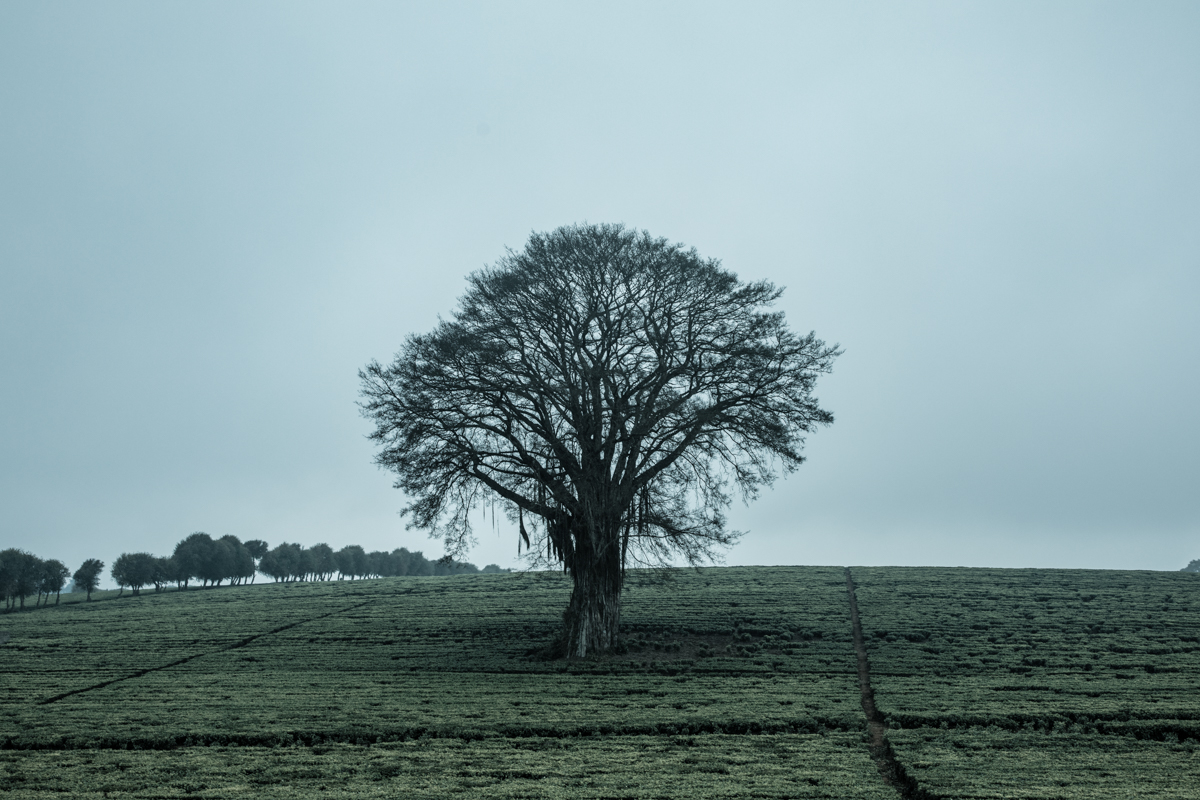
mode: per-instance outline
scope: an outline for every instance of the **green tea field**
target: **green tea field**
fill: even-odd
[[[630,575],[623,616],[626,652],[580,662],[545,657],[571,587],[564,576],[538,573],[275,584],[121,597],[0,616],[8,641],[0,647],[0,792],[7,797],[529,797],[641,798],[1146,797],[1200,797],[1200,646],[1197,639],[1200,579],[1184,573],[851,568],[875,705],[887,728],[888,753],[870,747],[845,569],[825,567],[757,567]]]

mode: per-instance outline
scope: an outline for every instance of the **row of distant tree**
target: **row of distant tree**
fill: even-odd
[[[208,533],[195,532],[176,544],[171,556],[160,557],[146,552],[124,553],[113,563],[112,579],[123,591],[127,586],[137,595],[143,587],[152,585],[159,592],[171,583],[184,590],[195,580],[203,586],[218,585],[226,581],[236,584],[252,581],[256,572],[256,564],[268,551],[268,544],[261,540],[250,540],[244,543],[230,534],[214,540]]]
[[[401,547],[390,552],[380,551],[367,552],[359,545],[350,545],[336,551],[326,544],[317,544],[307,548],[297,544],[283,543],[267,553],[258,565],[258,570],[278,581],[305,580],[328,580],[336,574],[341,579],[407,576],[459,575],[481,572],[474,564],[443,559],[430,561],[419,551],[411,552]],[[483,572],[501,572],[501,568],[496,565],[488,565]]]
[[[136,595],[144,587],[152,585],[158,592],[173,582],[179,589],[186,589],[194,579],[204,586],[218,586],[227,581],[232,585],[253,581],[259,571],[278,582],[383,577],[413,575],[449,575],[479,573],[479,569],[473,564],[446,560],[430,561],[421,553],[399,548],[389,553],[383,551],[367,552],[359,545],[348,545],[336,551],[324,542],[307,548],[297,544],[283,543],[271,549],[263,540],[242,541],[230,534],[215,540],[201,531],[190,535],[177,544],[171,556],[157,557],[149,553],[124,553],[113,564],[112,577],[120,588],[130,587]],[[502,568],[490,564],[483,572],[499,572]]]
[[[43,603],[48,604],[50,595],[54,595],[56,606],[69,576],[73,578],[75,585],[79,590],[88,591],[88,599],[97,586],[104,567],[104,563],[96,559],[89,559],[71,576],[70,570],[60,561],[53,559],[43,560],[23,550],[11,548],[0,551],[0,592],[3,596],[5,610],[25,607],[26,598],[36,596],[35,607]]]
[[[203,586],[252,582],[259,571],[278,582],[406,576],[458,575],[480,572],[474,564],[443,559],[431,561],[418,551],[398,550],[367,552],[359,545],[349,545],[336,551],[324,543],[306,547],[286,542],[272,548],[263,540],[241,541],[231,534],[215,539],[203,532],[193,533],[178,543],[170,556],[160,557],[146,552],[122,553],[112,565],[111,576],[120,589],[130,588],[135,595],[149,585],[159,592],[171,584],[186,590],[195,581]],[[86,591],[89,599],[99,584],[105,564],[97,559],[89,559],[72,575],[64,564],[56,559],[44,560],[19,549],[0,550],[0,588],[6,609],[25,607],[26,598],[36,596],[35,605],[48,604],[50,595],[54,595],[56,605],[69,576],[73,578],[75,591]],[[481,572],[505,572],[495,564],[486,566]]]

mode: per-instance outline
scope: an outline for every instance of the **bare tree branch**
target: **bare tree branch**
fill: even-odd
[[[377,464],[397,474],[396,486],[412,499],[405,512],[411,524],[443,538],[448,553],[458,557],[472,542],[469,511],[489,496],[509,502],[535,559],[559,564],[576,578],[576,590],[568,616],[568,645],[575,655],[610,646],[615,636],[620,587],[627,564],[664,564],[679,556],[694,564],[713,558],[739,535],[724,528],[730,486],[750,498],[777,476],[801,464],[805,435],[834,419],[812,395],[818,375],[829,372],[840,349],[790,331],[781,312],[770,310],[782,291],[768,282],[745,283],[696,251],[614,225],[568,227],[532,236],[522,252],[509,252],[493,266],[472,274],[457,311],[428,334],[411,336],[389,367],[372,362],[362,372],[362,413],[376,423]]]

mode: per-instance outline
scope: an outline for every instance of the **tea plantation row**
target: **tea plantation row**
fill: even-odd
[[[560,574],[523,574],[255,586],[121,598],[5,618],[11,640],[0,648],[0,791],[19,797],[55,794],[157,797],[303,796],[666,797],[895,797],[868,755],[842,568],[713,568],[664,578],[634,572],[625,599],[623,653],[570,663],[546,656],[571,587]],[[868,644],[876,703],[889,719],[893,749],[909,774],[936,796],[1003,796],[1025,780],[1032,797],[1072,796],[1099,797],[1137,788],[1141,796],[1191,797],[1152,776],[1194,772],[1200,674],[1193,621],[1200,606],[1197,577],[1165,573],[854,568],[858,605]],[[1102,782],[1094,771],[1102,747],[1113,751]]]
[[[856,569],[852,570],[870,658],[875,701],[893,728],[888,736],[899,759],[923,789],[941,797],[1149,797],[1200,798],[1200,579],[1187,573],[1054,570]]]

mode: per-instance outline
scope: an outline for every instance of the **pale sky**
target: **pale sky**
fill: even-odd
[[[372,359],[389,360],[409,333],[426,331],[453,310],[467,275],[539,232],[575,222],[620,222],[694,247],[742,276],[787,286],[782,306],[793,329],[842,344],[846,352],[816,392],[837,421],[810,438],[807,464],[748,508],[735,503],[729,518],[747,534],[727,564],[877,564],[1178,569],[1200,555],[1200,45],[1200,4],[1182,3],[303,3],[15,2],[0,3],[0,542],[69,564],[141,549],[165,555],[188,532],[381,549],[443,550],[396,515],[406,501],[374,465],[369,423],[357,413],[358,369]],[[473,563],[517,566],[515,533],[481,518]]]

